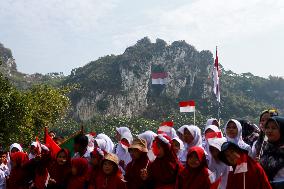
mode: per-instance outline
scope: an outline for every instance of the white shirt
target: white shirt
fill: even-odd
[[[90,153],[92,153],[87,149],[84,155],[82,156],[80,156],[79,152],[76,152],[73,157],[74,158],[81,158],[82,157],[87,159],[89,163],[91,159]]]

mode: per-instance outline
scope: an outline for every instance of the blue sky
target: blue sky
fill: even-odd
[[[0,0],[0,42],[11,49],[18,65],[18,69],[25,73],[34,73],[63,72],[68,75],[72,69],[82,66],[91,61],[109,54],[121,54],[129,46],[135,44],[137,40],[147,36],[153,41],[158,37],[170,43],[176,40],[184,40],[199,50],[204,49],[214,51],[216,44],[219,48],[219,58],[224,67],[238,73],[251,72],[256,75],[263,76],[273,75],[284,76],[284,55],[283,51],[284,37],[284,0],[176,0],[89,0]]]

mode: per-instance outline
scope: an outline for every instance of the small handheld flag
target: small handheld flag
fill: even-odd
[[[181,101],[183,102],[179,102],[180,110],[180,112],[194,112],[195,110],[195,102],[193,101]]]
[[[158,134],[162,133],[166,133],[171,132],[171,128],[172,129],[174,125],[173,121],[165,121],[167,122],[162,122],[158,130]]]

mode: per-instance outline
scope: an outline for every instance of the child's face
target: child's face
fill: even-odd
[[[92,157],[91,155],[91,161],[90,161],[93,166],[97,166],[99,163],[99,161],[97,157],[93,155]]]
[[[209,149],[212,156],[215,160],[218,160],[218,155],[220,152],[218,149],[212,146],[209,146]]]
[[[269,121],[267,125],[265,127],[265,133],[267,137],[269,142],[276,142],[280,140],[281,136],[279,126],[273,121]]]
[[[196,168],[200,166],[201,163],[200,162],[196,153],[197,152],[192,152],[189,156],[187,162],[188,166],[192,168]]]
[[[158,152],[157,157],[159,158],[164,157],[165,153],[163,148],[159,143],[157,144]]]
[[[106,160],[105,160],[103,164],[103,172],[107,175],[111,174],[113,172],[114,168],[114,163],[110,161]]]
[[[34,155],[36,155],[36,149],[34,145],[33,144],[30,148],[30,153]]]
[[[240,156],[234,149],[230,148],[225,151],[225,156],[230,165],[235,166],[233,165],[237,165],[237,162],[240,157]]]
[[[184,140],[187,144],[191,144],[191,143],[194,139],[194,138],[188,129],[184,129]]]
[[[238,136],[238,129],[235,123],[231,121],[232,122],[229,122],[227,127],[226,128],[226,133],[229,138],[234,138]]]
[[[7,155],[6,154],[2,154],[0,158],[0,163],[7,164]]]
[[[15,147],[14,146],[11,150],[11,153],[19,152],[19,149]]]
[[[64,165],[66,163],[67,159],[67,157],[65,153],[64,152],[60,152],[57,157],[57,163],[60,165]]]
[[[71,170],[73,176],[77,175],[77,169],[74,165],[73,167],[72,165]]]
[[[139,149],[133,148],[128,150],[130,151],[129,152],[132,159],[135,160],[139,159],[141,155],[141,151]]]
[[[175,153],[177,154],[178,153],[180,149],[180,145],[179,142],[178,142],[175,140],[173,140],[173,148]]]

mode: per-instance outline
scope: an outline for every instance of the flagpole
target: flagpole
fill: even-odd
[[[195,126],[196,119],[195,110],[194,113],[194,124]]]

